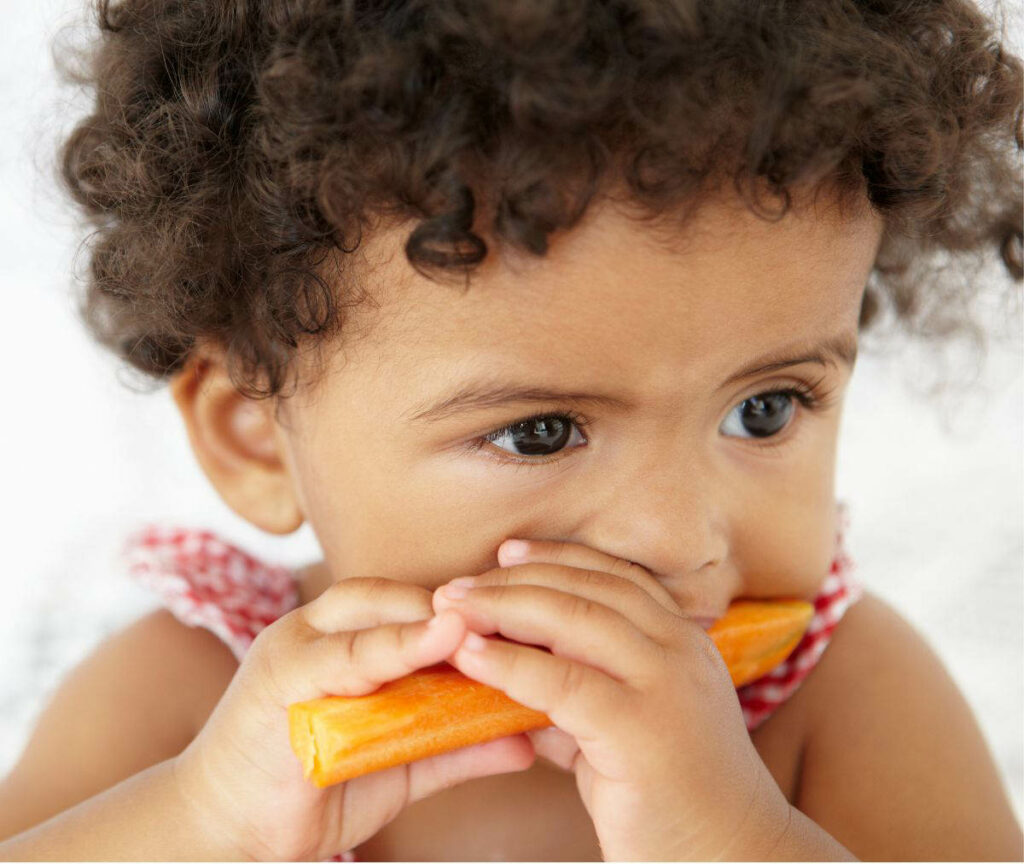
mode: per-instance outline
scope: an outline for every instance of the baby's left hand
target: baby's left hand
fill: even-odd
[[[475,577],[466,597],[450,598],[441,587],[433,596],[435,610],[454,607],[463,615],[472,631],[448,661],[469,677],[499,689],[523,705],[546,713],[555,725],[528,733],[537,753],[575,774],[581,798],[595,826],[605,860],[701,860],[765,856],[786,829],[790,806],[759,756],[746,729],[735,690],[724,662],[702,626],[686,618],[665,588],[646,569],[582,545],[551,541],[529,541],[527,556],[514,562],[498,554],[504,566]],[[482,652],[470,650],[474,635],[497,633],[522,644],[485,638]]]

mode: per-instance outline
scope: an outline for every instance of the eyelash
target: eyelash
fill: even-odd
[[[486,444],[514,430],[516,426],[543,418],[556,418],[571,421],[584,435],[585,440],[590,441],[585,434],[591,422],[587,417],[572,409],[558,411],[542,411],[516,420],[469,442],[468,446],[471,451],[483,450],[488,456],[503,464],[535,466],[548,464],[562,459],[564,450],[547,458],[524,459],[512,456],[505,451],[497,451],[486,448]],[[801,383],[793,385],[782,385],[752,394],[746,399],[781,394],[792,396],[808,411],[815,412],[823,410],[831,404],[832,389],[819,389],[824,377],[811,385]],[[765,442],[754,445],[764,450],[772,450],[788,443],[788,439],[779,441],[780,434],[759,440]]]

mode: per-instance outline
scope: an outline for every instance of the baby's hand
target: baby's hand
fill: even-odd
[[[464,643],[449,661],[467,676],[499,689],[526,707],[546,712],[555,726],[527,733],[539,755],[574,773],[583,802],[595,826],[605,860],[708,860],[733,857],[749,848],[769,848],[786,828],[790,807],[751,742],[727,667],[702,626],[686,618],[667,590],[644,568],[578,544],[529,540],[526,556],[512,560],[499,548],[499,563],[505,565],[475,578],[466,597],[448,599],[443,588],[434,593],[435,609],[456,608],[475,634],[500,633],[514,642],[487,639],[479,652]],[[532,645],[550,647],[550,654]]]
[[[312,602],[285,615],[260,632],[202,731],[175,760],[175,772],[185,797],[195,803],[200,822],[248,858],[278,860],[326,860],[367,840],[411,803],[469,779],[529,768],[535,756],[526,736],[512,736],[369,774],[320,790],[306,780],[289,743],[287,708],[290,703],[331,695],[362,695],[376,690],[381,684],[442,661],[456,649],[465,634],[463,619],[451,612],[434,617],[429,589],[383,578],[353,578],[336,583]]]

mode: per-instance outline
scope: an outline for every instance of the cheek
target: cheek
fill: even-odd
[[[811,600],[817,594],[829,571],[836,549],[836,502],[830,498],[813,507],[802,501],[774,511],[771,517],[749,523],[758,526],[746,534],[739,565],[745,576],[744,592],[753,596],[789,596]]]
[[[526,483],[497,488],[494,482],[468,482],[464,475],[442,460],[414,457],[386,436],[365,435],[363,428],[374,428],[371,417],[355,417],[335,409],[327,419],[318,417],[315,431],[295,438],[290,449],[290,466],[305,515],[323,551],[327,567],[333,578],[382,577],[433,588],[461,575],[477,575],[498,567],[497,548],[508,537],[535,536],[558,527],[552,524],[567,511],[559,496]]]
[[[334,476],[320,475],[308,497],[308,518],[319,541],[331,573],[352,577],[384,577],[432,589],[458,576],[477,575],[498,567],[497,549],[505,539],[520,536],[537,536],[559,511],[549,496],[525,496],[515,502],[489,488],[468,487],[456,480],[439,478],[435,471],[428,478],[412,470],[376,474],[366,465],[338,471]]]

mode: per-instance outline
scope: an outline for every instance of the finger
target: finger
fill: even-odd
[[[464,598],[450,600],[440,593],[435,601],[439,609],[453,608],[463,617],[469,629],[480,634],[498,633],[518,643],[545,646],[561,657],[587,664],[620,681],[646,680],[648,670],[656,668],[666,656],[659,644],[643,632],[625,615],[598,602],[579,595],[531,584],[474,587]]]
[[[585,545],[564,541],[534,540],[504,541],[498,550],[498,561],[504,567],[530,562],[544,562],[583,569],[603,571],[630,581],[642,588],[670,611],[679,612],[680,608],[671,594],[654,576],[651,572],[641,565],[609,554]]]
[[[410,622],[428,619],[432,616],[431,591],[423,587],[385,578],[353,577],[333,584],[300,610],[308,625],[323,633],[367,628],[390,622]]]
[[[596,611],[602,619],[600,626],[620,631],[627,622],[635,634],[623,632],[623,636],[631,636],[635,650],[644,651],[640,637],[666,646],[676,639],[683,616],[669,610],[654,600],[648,592],[634,583],[601,571],[580,569],[545,563],[529,563],[512,567],[493,569],[475,577],[462,577],[434,592],[433,609],[456,608],[466,615],[471,628],[479,632],[496,632],[479,628],[491,625],[505,636],[520,641],[536,641],[524,638],[528,627],[531,635],[539,638],[542,633],[559,633],[568,639],[572,637],[577,619],[592,626],[600,622],[586,620],[588,611]],[[515,586],[551,589],[556,593],[525,596],[507,590]],[[592,662],[596,654],[581,658],[567,641],[561,642],[558,648],[543,641],[559,653],[569,652],[586,662]],[[600,652],[600,656],[617,657],[619,667],[626,658],[615,654],[625,646],[620,644]],[[514,602],[521,613],[507,619],[504,604]],[[460,598],[450,593],[461,584],[467,588],[467,595]],[[606,632],[591,635],[588,643],[608,637]],[[530,602],[547,604],[544,608],[528,606]],[[502,622],[495,619],[501,603]],[[505,625],[516,628],[518,635],[506,630]]]
[[[274,639],[254,640],[249,652],[274,700],[281,706],[330,695],[355,696],[372,692],[383,684],[445,660],[459,645],[466,631],[465,620],[450,610],[429,620],[390,623],[364,629],[324,634],[311,628],[298,618],[291,627],[278,631]]]
[[[610,772],[607,777],[624,777],[629,769],[629,746],[621,746],[619,742],[629,728],[629,708],[638,697],[635,691],[594,668],[529,646],[480,637],[471,631],[449,662],[469,677],[500,690],[522,705],[546,713],[554,725],[576,739],[585,757],[595,766]],[[473,650],[474,635],[483,643],[479,649]]]
[[[498,774],[518,772],[530,768],[535,760],[535,754],[530,741],[523,733],[466,747],[409,763],[409,804],[471,779]]]
[[[525,770],[533,764],[535,758],[530,741],[523,733],[482,743],[358,776],[346,782],[342,796],[340,821],[344,828],[339,849],[350,849],[364,842],[369,836],[364,829],[369,825],[382,825],[394,820],[396,804],[402,808],[439,791],[478,777]]]
[[[525,733],[530,740],[537,757],[545,759],[565,771],[570,771],[574,770],[576,758],[580,751],[579,745],[573,737],[555,726],[550,726],[539,729],[531,730]]]

